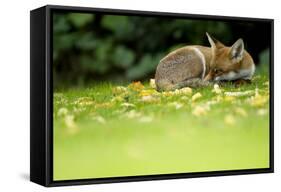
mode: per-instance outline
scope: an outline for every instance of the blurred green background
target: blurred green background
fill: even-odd
[[[262,69],[267,69],[269,61],[270,31],[269,23],[261,22],[239,22],[233,21],[229,22],[219,21],[181,19],[162,17],[155,18],[144,16],[124,16],[83,13],[58,13],[53,13],[53,66],[54,88],[83,87],[97,81],[128,82],[134,80],[145,80],[154,77],[156,67],[160,59],[172,50],[190,44],[197,44],[209,46],[205,33],[207,31],[227,45],[233,44],[241,36],[244,40],[246,48],[253,57],[256,64],[263,63],[267,65]]]

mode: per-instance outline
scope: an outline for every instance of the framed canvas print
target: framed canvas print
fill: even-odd
[[[30,181],[46,186],[52,186],[132,181],[262,173],[273,173],[273,19],[197,15],[172,13],[57,6],[49,5],[31,11],[31,26],[30,30],[31,50],[31,106]]]

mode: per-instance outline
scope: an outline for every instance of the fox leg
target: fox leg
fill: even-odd
[[[235,80],[232,82],[236,85],[234,86],[238,86],[246,84],[251,84],[251,80],[249,79],[237,79],[239,80]]]
[[[207,81],[202,80],[204,79],[198,78],[191,78],[178,83],[174,83],[168,80],[163,80],[157,81],[156,85],[157,89],[157,91],[172,91],[178,89],[180,89],[186,87],[194,88],[203,87],[212,86],[213,84],[214,83]]]
[[[190,79],[177,83],[175,86],[176,89],[180,89],[186,87],[196,88],[201,87],[205,87],[213,85],[213,83],[208,81],[204,81],[203,79],[199,78],[194,78]]]

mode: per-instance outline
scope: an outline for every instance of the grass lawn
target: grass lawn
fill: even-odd
[[[269,168],[269,90],[268,77],[263,75],[255,75],[252,84],[243,85],[236,87],[230,83],[214,88],[185,89],[172,92],[157,93],[149,83],[135,83],[121,86],[108,83],[97,84],[81,89],[55,90],[54,97],[54,180],[63,180],[108,177],[139,175],[146,175],[189,172],[199,172],[221,170],[229,170],[263,168]]]

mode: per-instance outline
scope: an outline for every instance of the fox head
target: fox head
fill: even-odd
[[[208,73],[203,80],[211,81],[210,80],[218,81],[225,80],[230,80],[228,81],[239,79],[251,79],[253,74],[255,70],[255,66],[252,58],[248,52],[244,48],[244,43],[241,38],[236,41],[231,47],[228,47],[213,37],[206,33],[209,42],[211,46],[211,55],[212,53],[210,64],[210,68]]]

